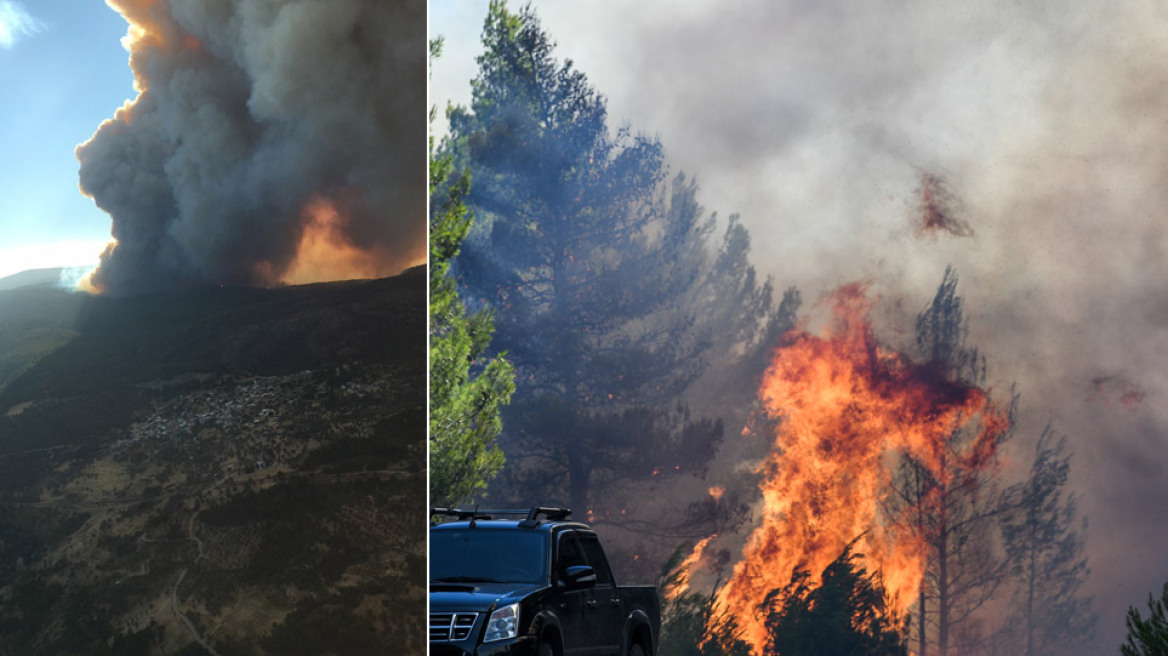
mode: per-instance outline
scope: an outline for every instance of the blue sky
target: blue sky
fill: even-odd
[[[110,220],[78,191],[78,165],[73,148],[90,137],[103,119],[110,118],[121,104],[135,95],[127,54],[120,41],[128,26],[121,16],[100,1],[40,0],[33,2],[0,1],[0,168],[0,277],[29,268],[95,263],[102,244],[109,240]]]

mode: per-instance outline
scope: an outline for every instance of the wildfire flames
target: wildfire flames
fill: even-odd
[[[750,536],[727,584],[717,592],[719,607],[735,617],[756,654],[762,652],[767,638],[758,609],[768,593],[789,583],[795,568],[805,568],[815,580],[851,541],[869,571],[881,571],[895,612],[903,613],[911,606],[925,574],[927,537],[912,529],[908,516],[887,516],[885,501],[897,457],[907,454],[927,468],[942,486],[953,482],[951,472],[991,466],[998,434],[1008,428],[1007,416],[993,405],[984,391],[956,381],[937,364],[918,364],[877,344],[867,316],[872,306],[861,285],[851,285],[832,295],[833,324],[818,337],[799,328],[786,335],[764,377],[759,395],[767,412],[779,419],[770,455],[757,467],[764,502],[761,521]],[[947,439],[957,430],[974,431],[974,435],[956,455]],[[695,550],[693,560],[700,558],[704,542]]]
[[[335,203],[324,197],[317,197],[308,203],[303,212],[304,223],[296,257],[288,268],[279,278],[279,282],[286,284],[302,284],[336,280],[383,277],[395,273],[400,267],[383,255],[356,246],[347,239],[347,217]]]
[[[689,589],[692,572],[700,562],[707,546],[713,539],[717,538],[717,534],[713,534],[699,541],[694,547],[692,551],[677,567],[678,575],[674,585],[665,591],[665,597],[669,600],[674,600],[685,594]]]

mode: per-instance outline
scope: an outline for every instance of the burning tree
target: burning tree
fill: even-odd
[[[530,8],[514,13],[496,1],[489,10],[471,106],[449,111],[451,137],[444,147],[474,175],[475,185],[466,198],[479,219],[457,262],[459,277],[470,297],[498,308],[496,346],[507,351],[517,373],[516,402],[507,415],[507,444],[512,465],[505,472],[522,498],[562,499],[581,511],[597,508],[598,499],[635,481],[653,481],[669,475],[700,473],[723,435],[721,421],[692,416],[681,396],[706,369],[717,348],[756,349],[781,316],[771,305],[771,286],[758,283],[746,259],[749,242],[743,228],[732,220],[718,260],[709,242],[717,222],[696,203],[696,185],[682,176],[669,177],[661,144],[626,128],[609,133],[605,101],[570,62],[559,63],[552,55],[553,45]]]
[[[848,285],[829,297],[833,322],[818,335],[801,328],[785,334],[763,378],[760,394],[763,409],[774,419],[772,451],[757,467],[763,500],[761,521],[750,536],[728,582],[717,594],[718,604],[736,617],[755,654],[761,654],[768,641],[764,601],[773,590],[786,588],[800,571],[817,576],[853,542],[866,570],[880,572],[888,593],[890,611],[899,616],[910,612],[943,564],[949,613],[962,606],[975,579],[973,561],[979,530],[991,519],[980,501],[998,497],[991,492],[997,449],[1009,432],[1011,411],[993,404],[987,392],[956,373],[946,362],[962,361],[966,370],[983,369],[982,360],[959,342],[924,339],[943,360],[918,361],[878,343],[868,316],[872,305],[862,285]],[[960,316],[953,316],[954,276],[949,273],[933,308],[922,314],[918,334],[952,335],[951,326],[965,328]]]
[[[893,482],[887,506],[925,546],[928,563],[917,595],[915,626],[918,654],[925,656],[933,645],[941,655],[960,643],[968,649],[977,638],[972,621],[976,613],[995,594],[1008,575],[1008,561],[995,542],[999,523],[1011,508],[1010,499],[999,491],[997,457],[1000,445],[1011,435],[1016,398],[1014,394],[1007,410],[994,430],[988,431],[974,423],[960,425],[936,442],[931,462],[924,461],[917,454],[905,453]],[[958,276],[948,268],[933,300],[916,318],[916,342],[926,368],[933,376],[978,389],[986,378],[985,358],[966,342],[968,330],[963,314],[963,300],[956,292]]]
[[[840,556],[823,571],[819,586],[812,586],[808,570],[797,570],[788,586],[771,593],[766,601],[769,642],[764,653],[768,656],[808,656],[846,654],[862,654],[866,656],[907,656],[907,618],[901,618],[892,610],[879,573],[867,571],[849,545]]]
[[[1091,631],[1090,600],[1076,596],[1086,574],[1081,531],[1074,530],[1075,502],[1061,495],[1069,463],[1062,441],[1053,446],[1049,431],[1039,439],[1037,457],[1028,480],[1002,491],[999,453],[1013,431],[1018,396],[1012,392],[1004,407],[994,402],[985,388],[986,359],[966,341],[968,330],[954,272],[948,268],[934,298],[916,318],[916,358],[879,343],[868,317],[872,305],[862,285],[846,285],[829,297],[832,323],[816,335],[801,326],[784,335],[765,373],[759,395],[768,420],[753,428],[773,438],[770,454],[756,467],[763,499],[760,523],[750,535],[726,585],[715,592],[716,609],[733,617],[752,653],[802,653],[800,644],[776,636],[798,625],[814,605],[812,591],[828,584],[816,575],[855,545],[857,566],[881,576],[889,618],[911,616],[915,653],[980,653],[1015,629],[1026,631],[1028,653],[1046,653],[1058,639],[1079,640]],[[1020,624],[982,636],[988,602],[1002,591],[1013,593]],[[707,541],[702,541],[685,563],[709,567]]]
[[[660,653],[675,656],[751,656],[751,646],[740,639],[740,631],[734,617],[716,605],[715,595],[691,590],[689,586],[693,568],[702,557],[705,548],[715,536],[710,536],[695,544],[685,543],[676,550],[662,568],[658,587],[662,594]],[[692,546],[692,552],[685,554]]]

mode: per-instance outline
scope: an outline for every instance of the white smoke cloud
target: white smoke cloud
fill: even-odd
[[[106,245],[106,241],[82,240],[59,240],[61,241],[0,246],[0,278],[27,270],[82,266],[91,269],[96,266],[98,255]]]
[[[43,31],[46,26],[44,22],[34,17],[19,3],[14,0],[0,0],[0,48],[11,49],[22,38]]]

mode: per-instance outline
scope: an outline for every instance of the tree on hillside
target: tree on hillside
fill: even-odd
[[[510,462],[507,473],[519,497],[561,500],[580,511],[593,508],[599,498],[612,497],[630,481],[651,481],[668,475],[700,473],[723,435],[720,421],[691,415],[682,394],[706,371],[715,346],[754,349],[761,332],[774,325],[770,283],[759,283],[747,262],[743,228],[733,221],[724,244],[725,261],[714,261],[710,240],[717,223],[696,202],[696,185],[682,176],[669,177],[660,143],[625,128],[609,132],[605,100],[571,64],[553,58],[553,45],[530,7],[513,14],[502,2],[493,2],[487,18],[471,106],[449,111],[451,137],[444,148],[474,175],[475,185],[466,197],[478,220],[457,262],[458,274],[470,297],[497,307],[495,344],[516,364],[517,401],[507,414]],[[741,302],[734,315],[726,306]]]
[[[1006,517],[1002,526],[1005,550],[1015,588],[1011,615],[1017,619],[1023,656],[1037,656],[1058,653],[1059,648],[1083,644],[1092,638],[1095,616],[1091,609],[1091,598],[1079,595],[1089,571],[1084,553],[1086,518],[1077,518],[1077,500],[1074,495],[1063,495],[1069,469],[1070,455],[1066,450],[1066,437],[1055,438],[1049,425],[1040,436],[1028,479],[1011,490],[1018,508]]]
[[[1160,599],[1154,599],[1152,595],[1148,597],[1149,616],[1145,621],[1135,607],[1129,607],[1125,622],[1128,632],[1125,642],[1120,649],[1122,656],[1162,656],[1168,653],[1168,603],[1168,582],[1165,582]]]
[[[832,656],[846,654],[863,654],[867,656],[907,656],[907,619],[901,619],[890,609],[880,576],[876,573],[868,573],[853,554],[850,546],[825,569],[818,587],[812,586],[807,570],[797,570],[787,586],[770,594],[765,603],[769,641],[764,652],[765,656]]]
[[[514,390],[513,369],[502,356],[480,362],[489,345],[493,332],[493,319],[489,309],[468,312],[449,273],[449,268],[473,222],[473,216],[463,201],[470,184],[469,174],[454,175],[452,156],[431,157],[430,169],[431,215],[429,228],[430,240],[430,391],[430,453],[429,470],[432,504],[443,506],[463,502],[483,492],[487,484],[503,466],[504,456],[495,441],[502,427],[501,406],[507,404]],[[431,43],[431,56],[437,56],[442,41]],[[437,189],[452,178],[454,182],[441,194],[436,194]]]
[[[926,656],[933,646],[942,656],[958,645],[966,650],[976,648],[975,614],[996,592],[1007,577],[1007,561],[996,542],[999,521],[1010,508],[1009,498],[998,489],[997,449],[1010,435],[1010,429],[982,433],[979,426],[968,426],[951,433],[939,453],[943,471],[935,472],[906,454],[894,478],[888,505],[891,516],[909,517],[910,529],[927,545],[927,568],[917,601],[914,626],[918,654]],[[985,358],[966,342],[968,329],[963,314],[963,300],[956,292],[958,277],[948,268],[934,298],[916,319],[916,341],[921,356],[935,375],[969,385],[982,385],[986,374]],[[1012,397],[1008,412],[1011,420],[1017,397]]]

